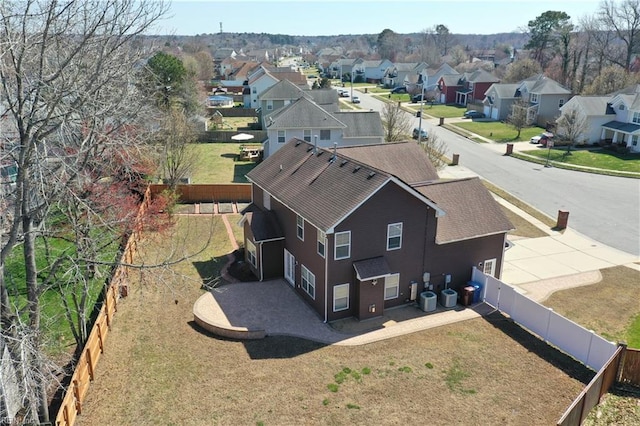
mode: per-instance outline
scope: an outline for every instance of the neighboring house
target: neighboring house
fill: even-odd
[[[436,69],[426,69],[422,71],[421,76],[422,76],[421,81],[426,81],[426,86],[429,87],[433,86],[437,86],[440,78],[444,75],[460,74],[454,69],[449,64],[445,62]]]
[[[506,120],[511,113],[513,104],[519,99],[518,92],[519,83],[493,83],[485,93],[485,97],[483,100],[483,112],[487,118],[489,117],[495,120]]]
[[[579,144],[596,144],[605,139],[606,133],[603,138],[603,127],[604,125],[616,120],[616,113],[610,105],[611,96],[574,96],[560,108],[560,115],[565,114],[572,110],[576,110],[579,117],[583,117],[586,123],[586,127],[583,132],[581,140],[575,142]],[[564,129],[558,125],[556,132],[558,136],[564,136]]]
[[[356,65],[356,75],[361,75],[365,82],[372,83],[381,83],[385,75],[386,70],[394,64],[387,59],[381,60],[368,60],[358,59],[354,65]]]
[[[461,79],[461,74],[443,74],[439,79],[437,83],[440,94],[439,102],[443,104],[451,104],[456,103],[457,95],[458,91],[462,88]]]
[[[456,98],[455,103],[461,105],[465,105],[472,103],[481,103],[485,96],[485,93],[491,85],[499,82],[500,80],[492,74],[482,69],[479,69],[472,72],[464,73],[458,83],[459,88],[456,91]]]
[[[560,108],[572,97],[571,91],[553,80],[543,75],[537,75],[520,82],[517,90],[519,97],[527,102],[527,123],[534,124],[547,128],[553,126],[560,113]]]
[[[261,64],[248,75],[248,80],[244,94],[244,104],[245,108],[259,108],[259,96],[267,89],[282,80],[289,80],[294,84],[302,86],[307,84],[306,78],[300,71],[293,71],[288,67],[279,68],[266,66]]]
[[[307,84],[301,85],[297,85],[287,80],[282,80],[263,91],[259,98],[259,106],[262,117],[262,127],[266,129],[267,125],[265,118],[274,112],[294,102],[303,96],[310,98],[318,105],[328,112],[332,112],[339,111],[339,101],[337,92],[333,89],[325,89],[311,90]]]
[[[329,66],[329,73],[331,74],[331,78],[343,80],[343,75],[352,73],[354,65],[358,59],[344,58],[339,58],[332,62]]]
[[[596,96],[592,97],[582,96],[576,96],[561,107],[561,113],[565,114],[575,108],[588,122],[588,129],[585,133],[584,143],[607,143],[625,147],[631,152],[640,153],[640,85],[633,85],[622,90],[607,96]],[[558,128],[558,133],[562,134],[562,128]]]
[[[247,174],[252,186],[252,203],[243,215],[245,259],[260,280],[283,277],[325,322],[353,316],[361,320],[382,315],[387,309],[414,302],[425,287],[438,292],[448,287],[461,291],[470,279],[473,266],[498,278],[501,273],[507,232],[513,228],[499,206],[478,178],[440,181],[425,152],[414,142],[394,143],[336,149],[315,148],[313,144],[299,139],[293,139]]]
[[[313,143],[320,147],[328,148],[336,145],[340,147],[345,146],[382,143],[384,139],[384,131],[379,113],[375,111],[355,111],[335,112],[324,109],[305,94],[294,102],[264,117],[268,139],[263,144],[264,158],[269,157],[279,150],[290,138],[296,138]]]
[[[393,88],[402,86],[406,87],[406,82],[407,76],[419,75],[427,68],[427,64],[423,62],[416,63],[399,63],[393,64],[386,69],[382,81],[383,85],[388,88]]]

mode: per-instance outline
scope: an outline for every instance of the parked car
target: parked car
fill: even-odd
[[[485,116],[485,114],[475,110],[469,110],[464,113],[463,118],[468,118],[472,119],[479,118],[484,118]]]
[[[360,100],[358,96],[353,96],[352,99],[352,103],[360,104]]]
[[[412,97],[412,102],[415,103],[419,103],[421,102],[423,98],[422,99],[422,94],[417,94]]]
[[[552,134],[548,133],[543,133],[533,137],[530,139],[530,143],[535,144],[540,144],[544,147],[548,146],[547,145],[548,140],[552,138],[553,136]]]
[[[390,91],[392,92],[390,93],[394,94],[407,93],[407,91],[406,87],[402,86],[398,86],[400,87],[396,87]]]
[[[424,129],[414,128],[412,133],[412,137],[415,139],[418,139],[419,134],[422,141],[428,139],[428,132]]]

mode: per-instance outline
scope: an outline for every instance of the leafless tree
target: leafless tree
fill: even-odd
[[[508,65],[503,81],[506,83],[515,83],[536,75],[541,73],[542,69],[539,63],[532,59],[526,58],[513,62]]]
[[[136,91],[135,76],[147,53],[132,47],[132,42],[167,12],[167,6],[163,1],[131,0],[73,0],[62,2],[51,0],[27,0],[18,2],[8,1],[0,3],[0,38],[3,42],[3,55],[0,59],[0,111],[9,123],[11,137],[2,141],[4,154],[17,165],[16,184],[1,195],[10,213],[4,214],[6,222],[0,230],[0,331],[11,341],[28,340],[28,346],[34,348],[25,368],[35,371],[35,384],[25,391],[24,407],[38,406],[38,413],[25,413],[26,419],[48,422],[46,363],[43,349],[41,296],[46,287],[41,281],[39,239],[57,201],[75,197],[77,190],[115,170],[113,159],[121,152],[135,153],[144,136],[144,101]],[[10,296],[6,280],[6,261],[19,247],[24,257],[26,300]],[[118,165],[118,173],[126,175],[130,163],[123,162]],[[19,330],[20,318],[24,313],[28,319],[24,333]],[[14,346],[11,352],[16,355],[20,349]]]
[[[520,99],[512,105],[512,111],[510,115],[506,118],[507,123],[517,130],[517,134],[516,139],[520,137],[521,130],[529,125],[528,114],[528,110],[529,104],[525,99]]]
[[[620,66],[625,70],[629,70],[632,59],[637,52],[640,41],[640,0],[624,0],[620,1],[608,0],[603,0],[600,6],[598,15],[603,25],[605,30],[614,32],[618,39],[622,44],[621,48],[619,49],[612,45],[608,52],[608,58],[611,62]]]
[[[384,105],[381,115],[383,127],[385,132],[385,142],[393,142],[407,139],[407,135],[409,135],[411,131],[411,127],[412,117],[400,107],[399,103],[393,103],[389,102]]]
[[[567,141],[567,153],[569,153],[573,145],[581,143],[584,141],[584,136],[588,129],[589,124],[585,116],[579,112],[576,108],[572,108],[567,111],[563,111],[563,112],[557,121],[557,134],[563,136]]]
[[[193,123],[187,117],[181,108],[173,107],[166,116],[163,130],[159,135],[158,143],[161,148],[162,156],[160,163],[162,166],[162,173],[164,181],[173,188],[179,183],[181,179],[188,177],[192,170],[197,160],[197,152],[190,148],[192,144],[196,142],[197,136],[196,130]]]
[[[436,169],[440,170],[447,164],[447,160],[445,156],[447,150],[447,146],[445,142],[438,135],[436,131],[432,131],[427,139],[423,139],[420,144],[427,154],[430,160]]]
[[[585,95],[606,95],[622,89],[638,82],[638,77],[625,71],[624,69],[617,65],[614,65],[603,68],[601,71],[595,78],[590,85],[585,87],[582,93]]]

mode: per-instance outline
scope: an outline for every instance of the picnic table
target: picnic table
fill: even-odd
[[[262,158],[263,152],[263,146],[244,146],[243,144],[240,148],[239,160],[245,160],[257,161]]]

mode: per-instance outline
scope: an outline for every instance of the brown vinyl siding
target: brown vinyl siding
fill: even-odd
[[[430,209],[411,194],[401,189],[394,183],[389,183],[366,202],[336,228],[336,232],[351,231],[351,255],[348,259],[334,260],[334,234],[327,235],[327,255],[330,260],[329,291],[329,300],[333,299],[332,286],[347,282],[351,282],[354,290],[359,286],[359,294],[352,290],[352,295],[360,297],[359,304],[356,298],[348,311],[330,313],[329,320],[353,316],[360,316],[362,309],[367,309],[369,303],[376,303],[376,316],[383,314],[381,309],[400,305],[409,302],[409,288],[411,281],[421,282],[423,270],[420,253],[425,249],[425,225],[435,226],[434,210]],[[392,273],[400,273],[399,298],[383,301],[384,291],[384,279],[379,279],[375,287],[371,283],[359,285],[352,264],[357,261],[371,258],[384,255]],[[387,251],[387,224],[399,222],[403,223],[402,244],[400,249]],[[394,206],[403,206],[403,208],[394,208]],[[359,312],[357,304],[361,307]],[[435,229],[430,233],[435,234]]]

